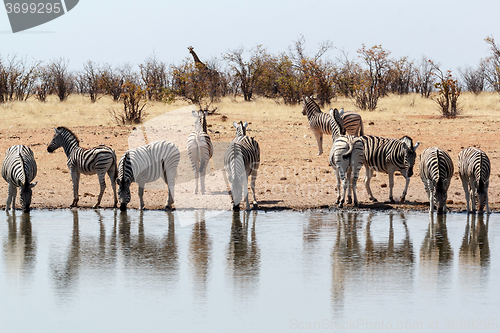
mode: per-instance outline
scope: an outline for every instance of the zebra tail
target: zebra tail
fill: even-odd
[[[349,159],[351,156],[352,151],[354,147],[354,146],[353,142],[349,142],[349,150],[342,156],[344,160]]]
[[[442,179],[441,178],[437,181],[436,186],[436,193],[444,193],[446,192],[444,187],[444,183]]]
[[[483,179],[480,179],[478,183],[477,193],[480,194],[486,193],[485,192],[485,183]]]

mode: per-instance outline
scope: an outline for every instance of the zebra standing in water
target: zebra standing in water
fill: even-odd
[[[7,149],[1,170],[2,176],[9,185],[8,194],[5,211],[8,211],[12,201],[12,210],[15,210],[15,198],[17,194],[17,187],[20,187],[20,201],[24,212],[29,212],[32,196],[32,189],[37,183],[32,183],[37,173],[37,167],[32,150],[28,147],[24,145],[14,145]]]
[[[413,168],[416,157],[416,150],[419,145],[418,141],[414,147],[411,137],[406,136],[400,139],[391,139],[370,135],[360,137],[364,143],[364,163],[366,171],[365,180],[365,185],[371,201],[378,201],[373,195],[370,186],[370,181],[373,175],[373,171],[388,173],[389,179],[389,202],[395,203],[393,196],[394,177],[394,173],[399,170],[406,180],[405,188],[400,199],[400,203],[404,203],[407,192],[409,186],[410,178],[413,174]]]
[[[432,147],[424,150],[420,156],[420,176],[422,180],[430,202],[430,208],[429,213],[433,214],[435,202],[437,205],[437,210],[438,214],[442,214],[446,207],[447,193],[454,170],[453,163],[449,154],[445,151],[436,147]]]
[[[201,194],[205,194],[205,176],[208,163],[213,154],[213,146],[210,137],[207,132],[207,125],[206,118],[209,112],[205,111],[196,111],[192,111],[193,116],[197,118],[195,131],[189,135],[187,143],[188,153],[192,168],[195,173],[195,185],[194,194],[198,194],[198,178],[200,181]]]
[[[166,141],[156,141],[149,144],[139,147],[127,150],[120,160],[118,167],[118,176],[116,180],[119,187],[118,192],[120,203],[120,210],[125,212],[131,199],[130,186],[132,182],[138,183],[139,188],[138,192],[140,203],[140,210],[143,210],[144,206],[143,196],[145,184],[155,181],[161,177],[168,187],[168,199],[165,206],[166,209],[171,209],[174,199],[175,178],[177,173],[177,169],[180,159],[180,154],[179,150],[173,143]]]
[[[359,172],[363,165],[364,157],[363,149],[364,145],[361,138],[349,135],[337,137],[334,141],[332,147],[329,157],[329,162],[331,166],[336,166],[337,186],[340,199],[339,208],[342,208],[345,201],[345,196],[347,188],[352,189],[354,200],[354,206],[358,208],[358,203],[356,191],[356,186],[359,176]],[[342,183],[342,195],[340,191],[340,187],[339,176]]]
[[[315,103],[311,97],[304,97],[302,114],[307,116],[310,127],[316,138],[319,150],[318,155],[323,154],[323,134],[332,135],[331,122],[332,118],[329,114],[321,112],[319,106]],[[351,135],[358,136],[363,135],[363,127],[361,117],[357,114],[353,112],[347,112],[340,116],[344,123],[349,125],[346,128],[346,133]],[[334,111],[330,110],[330,114]]]
[[[246,128],[248,124],[245,120],[244,124],[240,121],[239,123],[233,122],[233,125],[236,129],[236,138],[232,140],[227,149],[224,156],[224,165],[227,176],[231,186],[231,196],[233,204],[233,210],[238,210],[242,197],[242,192],[246,202],[246,209],[250,211],[250,206],[248,196],[248,178],[251,174],[251,187],[253,194],[253,201],[254,209],[257,205],[255,190],[255,183],[260,162],[260,150],[258,142],[252,137],[246,136]]]
[[[114,194],[114,203],[113,207],[116,208],[118,200],[117,199],[115,179],[116,181],[117,169],[116,155],[113,149],[103,145],[87,149],[83,148],[79,146],[79,141],[75,134],[65,127],[54,128],[55,134],[47,149],[50,154],[62,146],[67,157],[67,164],[71,174],[73,185],[73,190],[74,198],[70,207],[77,207],[79,199],[78,193],[80,174],[90,175],[97,174],[100,186],[100,192],[96,203],[92,208],[98,208],[100,204],[102,197],[106,187],[105,180],[106,172],[111,180],[111,184]]]
[[[471,211],[474,212],[476,207],[476,192],[478,196],[478,206],[479,213],[483,211],[485,204],[487,212],[489,214],[488,193],[489,181],[491,166],[488,156],[482,150],[472,147],[463,149],[459,154],[458,161],[459,174],[463,185],[467,204],[467,212]],[[472,210],[469,210],[469,197],[470,198]]]

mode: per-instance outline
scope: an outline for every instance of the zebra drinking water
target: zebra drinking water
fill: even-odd
[[[474,212],[476,207],[476,193],[478,197],[478,209],[481,213],[486,205],[487,214],[489,213],[488,194],[489,180],[491,168],[490,161],[487,155],[482,150],[472,147],[463,149],[459,154],[458,159],[458,164],[459,174],[462,182],[467,204],[467,212],[471,211]],[[471,206],[469,206],[469,201],[471,202]]]
[[[24,212],[29,212],[32,198],[32,189],[37,183],[32,183],[37,173],[37,165],[32,150],[28,147],[24,145],[13,145],[6,152],[4,161],[3,161],[1,170],[2,176],[7,183],[9,184],[8,195],[5,209],[8,211],[12,202],[12,210],[15,210],[15,198],[17,194],[17,188],[20,187],[20,203]]]
[[[258,142],[252,137],[246,135],[247,122],[242,123],[241,120],[239,123],[233,122],[233,125],[236,129],[236,138],[232,140],[227,149],[224,156],[224,165],[231,188],[231,196],[233,204],[233,210],[238,210],[242,197],[242,192],[246,202],[246,209],[250,211],[250,206],[248,196],[248,178],[251,174],[251,187],[253,194],[253,204],[256,208],[257,202],[255,192],[255,183],[260,162],[260,150]]]
[[[388,173],[389,179],[389,200],[392,204],[395,202],[393,197],[394,173],[399,170],[406,180],[405,188],[400,199],[400,203],[404,203],[407,192],[409,186],[410,178],[413,174],[413,168],[416,157],[416,150],[419,145],[418,141],[414,147],[411,137],[406,136],[400,139],[391,139],[370,135],[360,137],[364,143],[364,163],[366,171],[365,180],[365,185],[371,201],[378,201],[373,195],[370,186],[370,181],[373,175],[373,171]]]
[[[449,154],[445,151],[436,147],[432,147],[424,150],[420,156],[420,176],[421,178],[430,201],[430,208],[429,213],[432,214],[434,209],[434,205],[437,204],[437,210],[438,214],[442,214],[446,208],[447,193],[454,170],[453,163]]]
[[[121,211],[126,211],[127,205],[131,200],[130,187],[132,182],[138,183],[139,188],[138,192],[140,203],[140,210],[143,210],[144,206],[143,196],[145,184],[153,182],[160,178],[167,184],[168,190],[168,199],[165,205],[165,209],[171,209],[174,202],[174,197],[175,179],[180,158],[180,154],[179,150],[173,143],[166,141],[156,141],[149,144],[139,147],[127,150],[120,160],[118,166],[118,176],[116,180],[119,187],[118,192]]]
[[[113,149],[103,145],[87,149],[79,146],[79,141],[75,134],[65,127],[54,128],[55,133],[52,140],[46,149],[50,154],[62,146],[67,157],[67,164],[71,174],[73,185],[73,190],[74,198],[70,207],[77,207],[79,199],[78,193],[80,174],[90,175],[97,174],[100,186],[100,192],[96,203],[92,208],[98,208],[100,204],[102,197],[106,187],[105,180],[106,172],[111,180],[111,184],[114,194],[114,207],[116,208],[118,200],[117,199],[115,179],[117,175],[117,170],[116,155]]]
[[[303,100],[303,107],[302,114],[307,116],[310,127],[316,137],[318,148],[318,155],[323,154],[323,134],[332,135],[331,126],[331,116],[328,114],[321,111],[317,103],[310,97],[305,96]],[[363,135],[363,127],[361,117],[357,114],[353,112],[343,112],[339,114],[343,124],[347,124],[346,130],[346,134],[357,136]],[[330,115],[333,111],[331,108]]]
[[[195,131],[189,135],[187,143],[188,153],[192,168],[195,174],[195,185],[194,194],[198,194],[198,178],[200,183],[201,193],[205,195],[205,174],[209,161],[213,154],[213,146],[210,137],[207,132],[207,125],[206,118],[209,112],[205,111],[196,111],[192,111],[193,116],[197,118]]]
[[[354,200],[354,206],[358,208],[358,203],[356,191],[356,186],[359,175],[359,172],[363,165],[364,158],[363,147],[363,142],[361,138],[349,135],[337,137],[334,141],[332,147],[329,157],[329,162],[332,167],[336,166],[337,183],[337,187],[340,199],[339,208],[342,208],[345,201],[345,196],[347,188],[352,189]],[[342,192],[340,192],[340,187],[339,176],[342,183]]]

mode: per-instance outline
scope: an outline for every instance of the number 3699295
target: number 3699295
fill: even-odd
[[[62,10],[61,3],[37,3],[31,2],[33,3],[4,3],[8,14],[13,13],[31,13],[33,14],[38,13],[42,14],[43,13],[48,13],[48,14],[52,13],[59,14]]]

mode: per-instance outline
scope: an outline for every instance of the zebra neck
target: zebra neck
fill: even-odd
[[[77,139],[73,137],[64,137],[63,148],[68,159],[72,151],[78,148],[80,148],[79,145],[79,143]]]

